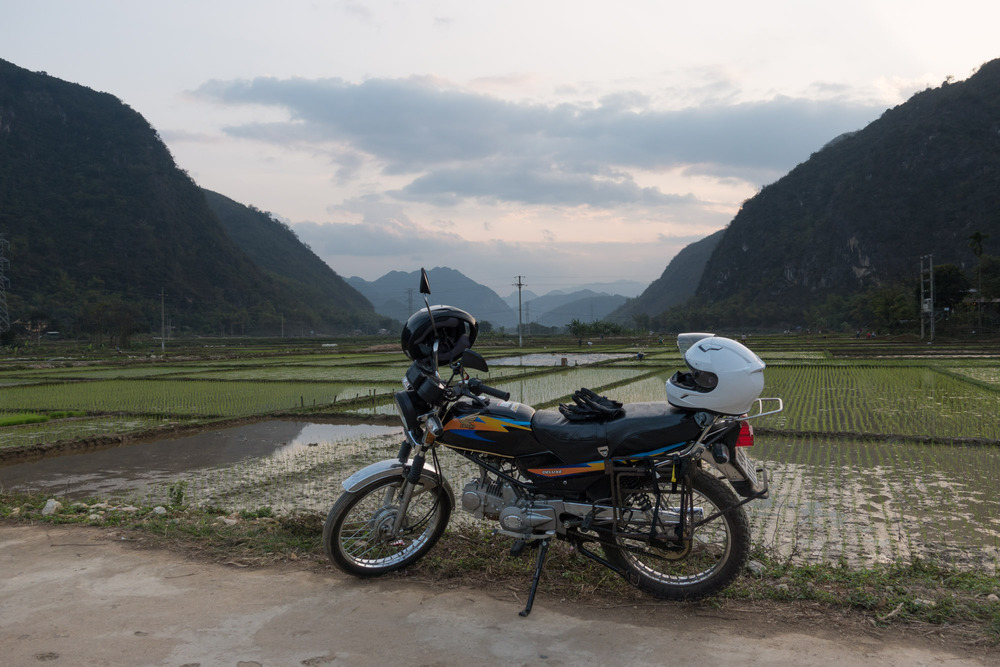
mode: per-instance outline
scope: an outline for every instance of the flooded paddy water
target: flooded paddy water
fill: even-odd
[[[166,501],[166,488],[180,481],[188,483],[209,476],[221,479],[223,471],[237,470],[252,484],[256,476],[252,470],[271,461],[294,460],[314,450],[327,449],[360,441],[370,443],[390,434],[401,434],[401,427],[380,425],[320,423],[272,420],[228,428],[207,430],[194,434],[11,465],[0,467],[0,489],[57,494],[70,499],[105,497],[157,503]],[[191,497],[192,501],[203,502],[204,498]]]
[[[557,366],[569,366],[573,367],[617,360],[632,359],[636,355],[623,353],[578,353],[552,352],[550,353],[536,353],[495,358],[489,360],[490,366],[532,366],[536,367]]]
[[[980,567],[996,573],[1000,567],[1000,491],[996,482],[1000,475],[1000,449],[990,446],[963,446],[874,441],[850,441],[819,438],[771,438],[760,435],[753,455],[768,466],[772,491],[768,499],[747,504],[755,540],[798,563],[845,562],[850,564],[893,561],[934,560],[962,567]]]
[[[748,504],[755,542],[798,563],[843,562],[855,564],[919,558],[941,560],[962,567],[1000,569],[1000,448],[776,437],[760,434],[751,456],[767,463],[771,485],[770,498]],[[0,469],[0,487],[10,490],[34,491],[71,498],[99,497],[149,505],[166,504],[179,487],[186,502],[236,511],[267,507],[276,512],[326,512],[341,491],[341,481],[366,464],[396,455],[402,429],[394,426],[267,421],[188,436],[9,466]],[[442,449],[441,462],[453,488],[459,489],[474,473],[472,466],[458,455]]]

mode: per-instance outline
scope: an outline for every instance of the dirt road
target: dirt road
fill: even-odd
[[[0,525],[0,663],[7,665],[288,665],[660,665],[682,661],[689,664],[888,666],[987,664],[988,658],[928,640],[875,635],[824,623],[822,616],[790,627],[764,615],[659,603],[610,609],[560,603],[559,599],[539,599],[529,619],[520,618],[517,600],[463,588],[439,590],[395,579],[358,581],[334,571],[289,567],[248,570],[194,560],[170,551],[136,549],[109,531],[83,527]]]

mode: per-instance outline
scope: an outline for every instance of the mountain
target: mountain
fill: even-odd
[[[445,304],[464,309],[481,321],[489,321],[495,328],[517,326],[518,318],[516,310],[512,310],[493,290],[473,281],[458,271],[445,267],[437,267],[427,271],[432,293],[430,297],[431,305]],[[347,278],[347,282],[373,303],[376,311],[382,315],[404,321],[417,309],[423,306],[423,296],[418,292],[420,271],[411,272],[393,271],[374,281],[367,281],[358,277]]]
[[[531,321],[547,327],[563,327],[575,320],[587,323],[603,319],[626,302],[626,297],[619,295],[599,294],[586,290],[577,292],[573,295],[590,295],[574,299],[546,310],[536,317],[534,304],[531,313]]]
[[[174,329],[191,332],[278,333],[282,320],[304,331],[343,331],[376,323],[375,311],[354,295],[343,307],[321,308],[297,292],[293,279],[285,272],[257,265],[226,230],[206,201],[206,195],[175,163],[166,146],[145,119],[113,96],[0,61],[0,232],[9,240],[7,296],[11,320],[25,326],[34,324],[121,342],[137,330],[159,330],[161,302]]]
[[[251,261],[283,291],[286,299],[294,294],[299,302],[309,303],[324,321],[336,321],[347,313],[366,316],[374,310],[372,305],[362,294],[352,287],[310,249],[300,241],[292,229],[269,214],[253,207],[243,205],[215,192],[203,190],[206,201],[229,236]],[[284,316],[293,319],[300,318],[305,315],[286,310]]]
[[[734,323],[802,323],[807,310],[832,299],[899,282],[917,285],[921,257],[932,253],[934,264],[953,263],[969,269],[976,259],[968,240],[976,231],[988,236],[983,250],[994,255],[1000,245],[1000,59],[984,64],[970,79],[922,91],[857,132],[836,138],[780,180],[764,188],[742,207],[719,240],[706,265],[696,293],[696,301],[712,307],[716,316]]]
[[[517,290],[514,291],[506,297],[502,299],[510,308],[516,312],[519,302],[519,298],[522,305],[534,299],[538,298],[539,295],[528,289],[522,289],[520,296]]]
[[[706,265],[715,248],[724,234],[724,229],[685,247],[673,258],[659,278],[648,286],[637,298],[629,300],[619,308],[609,315],[609,319],[628,325],[635,325],[636,315],[655,315],[684,302],[694,295]]]
[[[577,286],[563,290],[553,290],[545,294],[543,298],[554,297],[569,297],[562,302],[567,303],[578,298],[586,298],[586,294],[580,293],[592,293],[612,295],[619,295],[629,298],[638,296],[649,286],[645,283],[627,280],[620,280],[609,283],[591,283]],[[543,297],[525,288],[521,294],[522,303],[538,299]],[[518,303],[518,293],[516,290],[503,299],[512,309],[516,310]]]
[[[431,304],[446,304],[465,309],[481,321],[487,321],[497,328],[516,329],[518,322],[517,293],[513,293],[513,306],[508,305],[511,299],[502,299],[492,290],[472,280],[455,269],[438,267],[427,271],[432,290]],[[601,294],[585,289],[566,294],[555,291],[539,298],[526,289],[522,293],[523,323],[535,322],[547,327],[564,327],[575,319],[587,322],[603,318],[626,301],[626,296]],[[419,282],[419,271],[408,272],[393,271],[374,281],[367,281],[358,277],[347,278],[347,282],[373,303],[377,313],[403,321],[418,308],[422,307],[422,298],[417,289]]]
[[[648,284],[641,282],[622,279],[620,280],[608,283],[591,283],[578,286],[576,290],[589,290],[594,292],[612,295],[619,295],[628,298],[632,298],[641,294],[648,286]]]

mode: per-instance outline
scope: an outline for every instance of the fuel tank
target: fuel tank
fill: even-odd
[[[487,453],[509,458],[538,453],[539,445],[532,434],[531,420],[536,410],[530,406],[517,402],[492,400],[488,406],[478,406],[466,401],[457,402],[447,413],[444,420],[444,432],[438,440],[454,449]]]
[[[508,401],[492,402],[487,406],[478,406],[462,401],[452,407],[444,421],[444,432],[438,440],[452,449],[491,454],[510,459],[523,476],[540,487],[556,493],[582,493],[604,477],[604,462],[567,468],[565,459],[552,452],[550,448],[539,443],[532,432],[532,417],[537,413],[531,406]],[[595,448],[582,445],[573,457],[601,458]]]

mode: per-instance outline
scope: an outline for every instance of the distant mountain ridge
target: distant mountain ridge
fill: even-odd
[[[503,300],[492,290],[474,281],[455,269],[437,267],[427,271],[432,288],[431,304],[449,304],[465,309],[478,319],[490,322],[495,327],[516,330],[518,319],[517,293]],[[599,293],[589,289],[580,289],[569,293],[555,292],[540,297],[525,289],[521,294],[523,323],[535,322],[543,326],[561,328],[575,319],[587,322],[603,318],[626,301],[624,296]],[[374,281],[368,281],[356,276],[348,278],[347,282],[373,303],[377,313],[403,321],[422,304],[422,298],[416,292],[420,271],[407,272],[393,271]],[[622,280],[622,285],[633,292],[641,284]]]
[[[432,291],[430,298],[431,305],[446,304],[467,310],[479,320],[487,320],[496,327],[517,327],[517,314],[494,291],[472,280],[457,270],[445,267],[435,267],[427,271]],[[367,281],[355,276],[347,279],[348,283],[366,297],[380,314],[404,321],[416,310],[423,306],[423,298],[417,290],[419,283],[419,269],[410,272],[392,271],[374,281]]]

